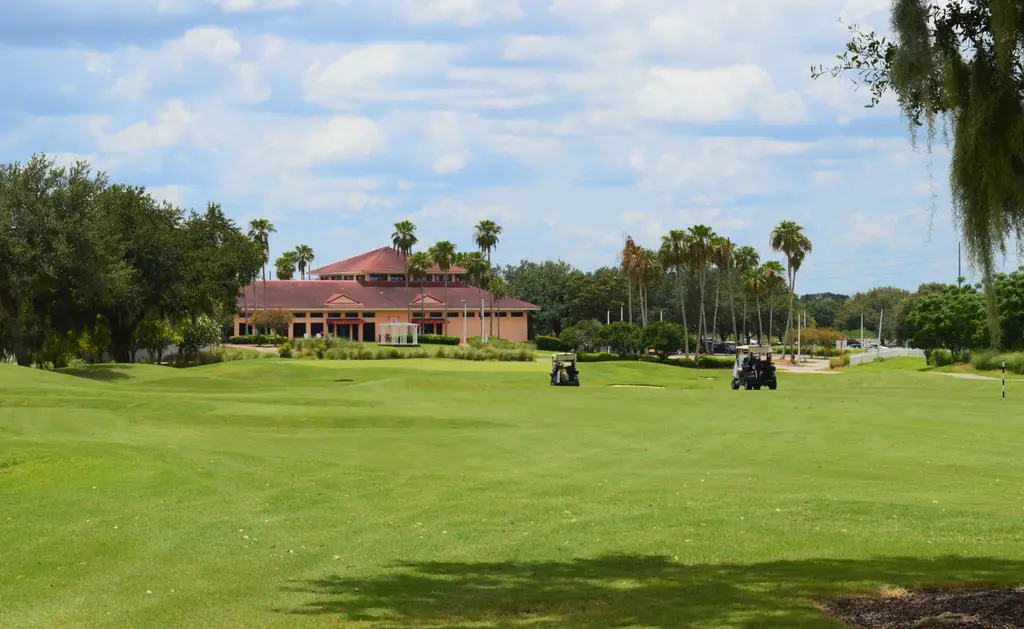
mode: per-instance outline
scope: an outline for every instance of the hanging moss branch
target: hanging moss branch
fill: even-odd
[[[954,220],[960,229],[970,264],[984,274],[993,347],[999,344],[994,282],[997,255],[1005,255],[1009,238],[1024,239],[1024,64],[1021,57],[1024,47],[1024,5],[1016,0],[950,0],[941,4],[934,0],[894,0],[890,18],[896,40],[891,42],[851,26],[852,37],[835,67],[812,69],[812,77],[852,75],[855,86],[869,86],[872,96],[869,108],[878,105],[886,92],[893,91],[911,128],[911,141],[920,127],[927,127],[930,151],[938,118],[948,121],[952,151],[950,175]]]

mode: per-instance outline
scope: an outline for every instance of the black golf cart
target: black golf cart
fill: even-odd
[[[776,368],[771,358],[772,348],[768,346],[739,346],[737,350],[731,385],[732,390],[738,390],[741,386],[747,390],[759,390],[765,385],[771,390],[775,390],[777,386]]]

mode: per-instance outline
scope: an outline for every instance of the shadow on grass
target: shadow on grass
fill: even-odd
[[[88,379],[102,381],[112,381],[132,379],[133,376],[125,371],[129,368],[123,365],[111,364],[102,364],[100,365],[92,365],[84,367],[67,368],[58,370],[58,373]]]
[[[638,627],[661,629],[686,627],[783,628],[795,629],[841,627],[815,606],[815,601],[872,592],[883,586],[1016,585],[1024,578],[1024,563],[992,559],[939,558],[932,560],[913,558],[784,561],[747,565],[685,565],[666,557],[617,555],[563,562],[517,563],[412,563],[395,566],[390,574],[368,579],[334,577],[291,584],[287,590],[309,593],[314,599],[302,608],[282,611],[302,615],[323,615],[376,628],[431,628],[466,629],[484,626],[541,628],[572,627],[599,629]]]

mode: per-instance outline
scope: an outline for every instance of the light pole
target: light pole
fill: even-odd
[[[467,343],[467,304],[466,300],[461,300],[463,307],[463,327],[462,344],[464,348]]]

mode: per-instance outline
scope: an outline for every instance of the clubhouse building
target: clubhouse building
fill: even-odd
[[[390,323],[417,323],[419,333],[461,336],[465,327],[467,337],[480,336],[482,321],[491,336],[498,336],[499,320],[490,325],[491,296],[465,284],[466,269],[451,267],[447,273],[447,321],[445,317],[445,274],[436,266],[430,268],[421,288],[420,280],[410,280],[408,291],[405,286],[405,256],[392,248],[384,247],[361,255],[310,271],[308,280],[267,280],[266,285],[266,307],[271,310],[282,310],[290,313],[289,339],[329,334],[355,341],[372,342],[378,338],[378,326]],[[494,316],[500,318],[500,337],[514,341],[528,341],[528,312],[540,310],[538,306],[516,299],[507,298],[493,302]],[[264,308],[264,283],[259,280],[246,288],[245,297],[239,300],[233,333],[240,335],[252,333],[247,308],[254,310]]]

